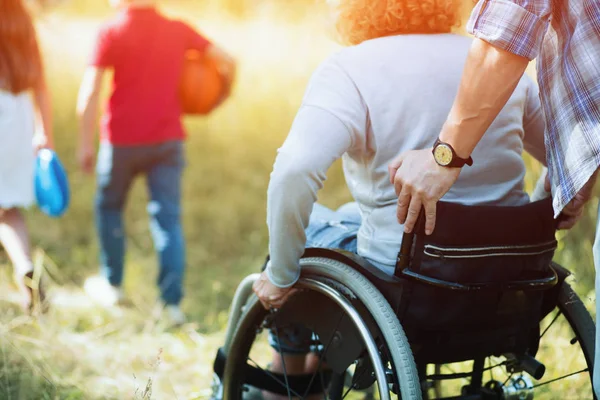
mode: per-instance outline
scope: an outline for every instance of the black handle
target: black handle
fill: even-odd
[[[418,231],[423,229],[422,225],[424,224],[425,214],[424,208],[422,208],[413,229],[412,233],[404,233],[402,239],[400,250],[398,254],[394,274],[397,277],[401,277],[404,270],[409,267],[412,256],[413,243],[416,237]]]
[[[403,272],[410,264],[412,250],[415,234],[413,233],[405,233],[403,236],[400,249],[397,258],[394,275],[397,277],[401,277]]]

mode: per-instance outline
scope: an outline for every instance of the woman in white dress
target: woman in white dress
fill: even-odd
[[[45,82],[41,58],[33,22],[22,0],[0,0],[0,13],[0,241],[13,264],[15,281],[22,295],[22,304],[25,309],[32,310],[34,303],[34,292],[43,300],[43,293],[33,281],[33,269],[30,253],[29,235],[20,208],[31,206],[34,201],[34,166],[36,153],[40,147],[52,147],[51,112],[50,102]]]

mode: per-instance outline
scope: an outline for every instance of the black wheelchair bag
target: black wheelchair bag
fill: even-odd
[[[395,274],[403,281],[398,315],[412,345],[417,360],[429,363],[453,362],[481,357],[491,354],[524,353],[535,355],[539,340],[539,322],[554,306],[556,293],[552,290],[561,279],[551,265],[557,243],[555,239],[556,222],[553,218],[552,205],[550,199],[517,207],[471,206],[438,202],[436,227],[432,235],[424,235],[424,217],[420,216],[414,235],[405,235]]]

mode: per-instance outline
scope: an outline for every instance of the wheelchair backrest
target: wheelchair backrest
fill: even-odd
[[[399,256],[395,275],[405,281],[398,315],[411,341],[416,348],[416,357],[425,362],[452,362],[510,352],[535,354],[538,343],[538,324],[546,311],[542,306],[548,291],[558,283],[558,277],[550,264],[557,244],[555,237],[556,223],[553,217],[551,199],[546,200],[517,207],[471,206],[440,202],[438,206],[435,232],[429,236],[424,234],[424,217],[419,218],[414,235],[405,235]]]

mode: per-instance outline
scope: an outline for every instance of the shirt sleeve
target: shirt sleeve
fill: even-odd
[[[186,23],[181,22],[184,32],[186,44],[186,48],[189,50],[191,49],[199,51],[203,53],[211,42],[203,36]]]
[[[303,102],[284,143],[278,151],[267,194],[267,223],[269,230],[269,249],[271,258],[267,268],[268,277],[273,284],[279,287],[290,287],[299,279],[300,271],[299,261],[305,249],[306,239],[305,230],[308,226],[310,215],[317,196],[318,190],[322,188],[328,170],[333,162],[361,142],[358,137],[365,136],[367,115],[366,107],[354,83],[342,69],[334,63],[328,63],[313,75]]]
[[[535,59],[540,51],[542,42],[547,31],[552,13],[552,0],[480,0],[474,9],[467,25],[467,31],[476,37],[485,41],[496,47],[531,60]]]
[[[526,151],[543,164],[546,165],[545,134],[545,120],[541,104],[539,93],[539,89],[537,85],[533,80],[526,76],[528,84],[526,105],[523,124],[524,130],[524,147]]]
[[[110,28],[107,26],[101,29],[97,37],[89,64],[96,67],[105,68],[114,66],[115,62],[114,49],[114,45]]]

